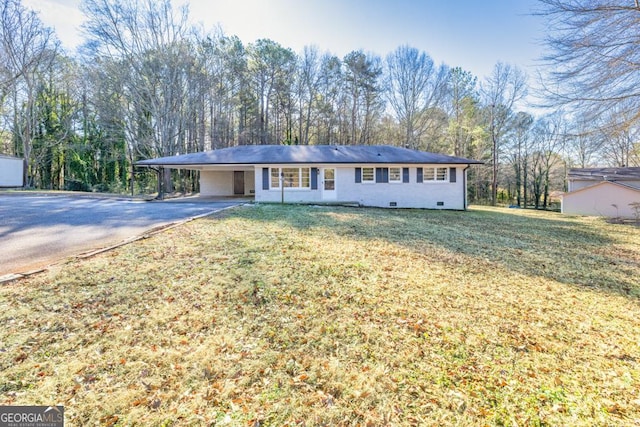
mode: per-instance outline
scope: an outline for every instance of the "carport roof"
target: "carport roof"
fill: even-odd
[[[189,166],[218,165],[296,164],[447,164],[481,164],[482,162],[470,159],[385,145],[375,146],[347,145],[245,145],[202,152],[139,161],[135,165],[142,166],[160,166],[180,168],[189,168]]]

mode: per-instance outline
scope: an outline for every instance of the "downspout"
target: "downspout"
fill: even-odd
[[[467,187],[467,172],[466,172],[470,167],[469,163],[463,170],[463,210],[467,211],[467,205],[468,207],[467,200],[467,192],[468,194]]]

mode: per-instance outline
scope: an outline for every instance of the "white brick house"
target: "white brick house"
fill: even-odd
[[[313,203],[356,203],[363,206],[465,210],[467,206],[466,194],[467,170],[471,165],[481,163],[473,160],[389,146],[315,146],[256,145],[234,147],[198,153],[140,161],[137,166],[200,170],[200,195],[205,196],[215,196],[252,195],[257,202]]]

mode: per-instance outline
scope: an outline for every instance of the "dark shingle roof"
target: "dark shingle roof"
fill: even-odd
[[[352,163],[395,164],[481,164],[481,162],[469,159],[391,146],[368,146],[356,145],[348,146],[340,145],[336,146],[324,145],[245,145],[196,153],[138,161],[135,165],[144,166],[166,166],[229,165],[274,164],[348,164]]]
[[[573,168],[569,170],[568,175],[569,179],[586,180],[594,180],[598,181],[603,180],[615,181],[634,180],[640,180],[640,167],[619,167],[617,168]]]

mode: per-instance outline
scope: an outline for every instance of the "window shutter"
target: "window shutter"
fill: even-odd
[[[317,190],[318,188],[318,168],[311,168],[310,172],[311,174],[311,189],[313,190]]]
[[[270,179],[269,172],[269,168],[262,168],[262,189],[265,190],[269,190],[269,177]]]
[[[452,167],[451,166],[449,173],[449,180],[451,183],[455,183],[456,181],[456,168]]]
[[[402,171],[402,177],[403,183],[408,183],[410,182],[409,175],[409,168],[404,167]]]
[[[376,168],[376,182],[381,183],[388,183],[389,181],[389,169],[387,168]]]
[[[355,183],[361,183],[362,181],[362,168],[358,167],[356,168],[355,169]]]
[[[417,170],[417,183],[422,183],[423,181],[423,169],[422,167],[418,167]]]

